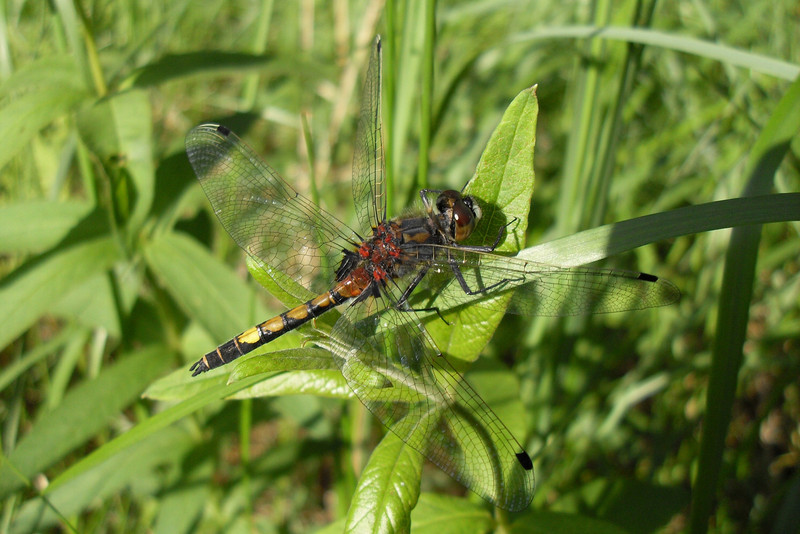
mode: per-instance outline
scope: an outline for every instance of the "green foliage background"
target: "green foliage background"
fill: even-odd
[[[0,298],[1,532],[291,532],[324,531],[505,532],[797,531],[800,520],[800,293],[799,254],[800,13],[795,1],[715,2],[376,2],[179,1],[163,3],[53,0],[49,2],[6,1],[0,10]],[[427,464],[391,436],[349,394],[337,369],[324,368],[325,351],[303,348],[304,369],[247,377],[228,383],[229,370],[190,382],[186,365],[216,345],[283,308],[247,277],[241,253],[217,223],[183,155],[183,135],[198,122],[220,121],[238,133],[293,185],[348,221],[352,144],[366,53],[375,32],[385,35],[384,137],[395,214],[425,186],[460,189],[472,175],[492,133],[515,95],[538,83],[537,177],[524,256],[567,266],[594,261],[655,274],[675,281],[685,295],[670,308],[569,320],[506,318],[467,375],[533,455],[538,487],[530,511],[512,515],[493,509]],[[299,332],[271,344],[270,349],[301,347]]]

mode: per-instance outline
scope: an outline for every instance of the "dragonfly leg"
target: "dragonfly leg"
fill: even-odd
[[[483,252],[494,252],[494,251],[500,243],[507,228],[519,220],[516,216],[510,221],[498,229],[498,233],[492,245],[464,245],[458,244],[457,248],[470,251]]]
[[[406,307],[408,299],[415,288],[416,288],[427,273],[429,268],[428,266],[423,266],[417,273],[414,278],[408,286],[404,291],[397,303],[398,310],[401,307]]]
[[[430,213],[433,211],[433,207],[431,203],[428,195],[435,194],[441,194],[444,190],[428,189],[421,189],[419,193],[424,206],[427,212]]]
[[[403,312],[436,312],[440,319],[450,326],[450,323],[443,317],[438,307],[418,308],[411,308],[408,304],[408,299],[415,288],[417,287],[428,271],[428,267],[426,266],[420,270],[412,281],[404,291],[396,305],[396,310]]]
[[[483,294],[509,283],[524,281],[524,278],[506,278],[482,288],[474,290],[471,289],[464,278],[463,274],[457,263],[453,262],[450,262],[450,266],[462,290],[468,295],[478,295]]]

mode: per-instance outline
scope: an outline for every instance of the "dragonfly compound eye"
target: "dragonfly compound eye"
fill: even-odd
[[[452,230],[453,236],[456,242],[461,242],[468,238],[471,234],[479,217],[473,208],[471,197],[469,203],[464,199],[459,199],[452,207]]]

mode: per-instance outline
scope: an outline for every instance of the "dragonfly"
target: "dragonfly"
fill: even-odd
[[[493,411],[448,360],[425,327],[425,320],[447,321],[442,312],[471,305],[529,315],[559,316],[621,311],[666,305],[677,301],[681,292],[669,281],[644,273],[584,268],[563,268],[494,253],[508,226],[501,227],[493,243],[485,245],[464,244],[483,218],[480,199],[452,190],[421,190],[422,210],[388,219],[381,130],[381,40],[374,41],[365,81],[355,143],[352,188],[359,233],[297,192],[226,126],[205,123],[191,130],[186,139],[187,156],[220,222],[234,240],[287,294],[297,295],[297,282],[316,296],[240,334],[207,353],[190,368],[194,376],[226,364],[336,308],[342,310],[322,346],[330,351],[347,383],[357,397],[389,430],[471,491],[508,512],[524,510],[532,500],[535,484],[532,458]]]

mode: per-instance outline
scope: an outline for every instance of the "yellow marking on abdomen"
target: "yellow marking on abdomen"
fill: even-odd
[[[334,304],[332,296],[330,292],[328,292],[313,299],[309,304],[313,307],[322,307],[327,308]]]
[[[283,330],[284,326],[282,316],[277,316],[273,318],[266,321],[259,326],[263,329],[274,333]]]
[[[302,304],[285,313],[285,317],[295,320],[303,320],[308,317],[308,313],[307,304]]]
[[[254,344],[260,342],[260,336],[257,327],[253,327],[244,332],[239,336],[237,338],[239,341],[250,344]]]

